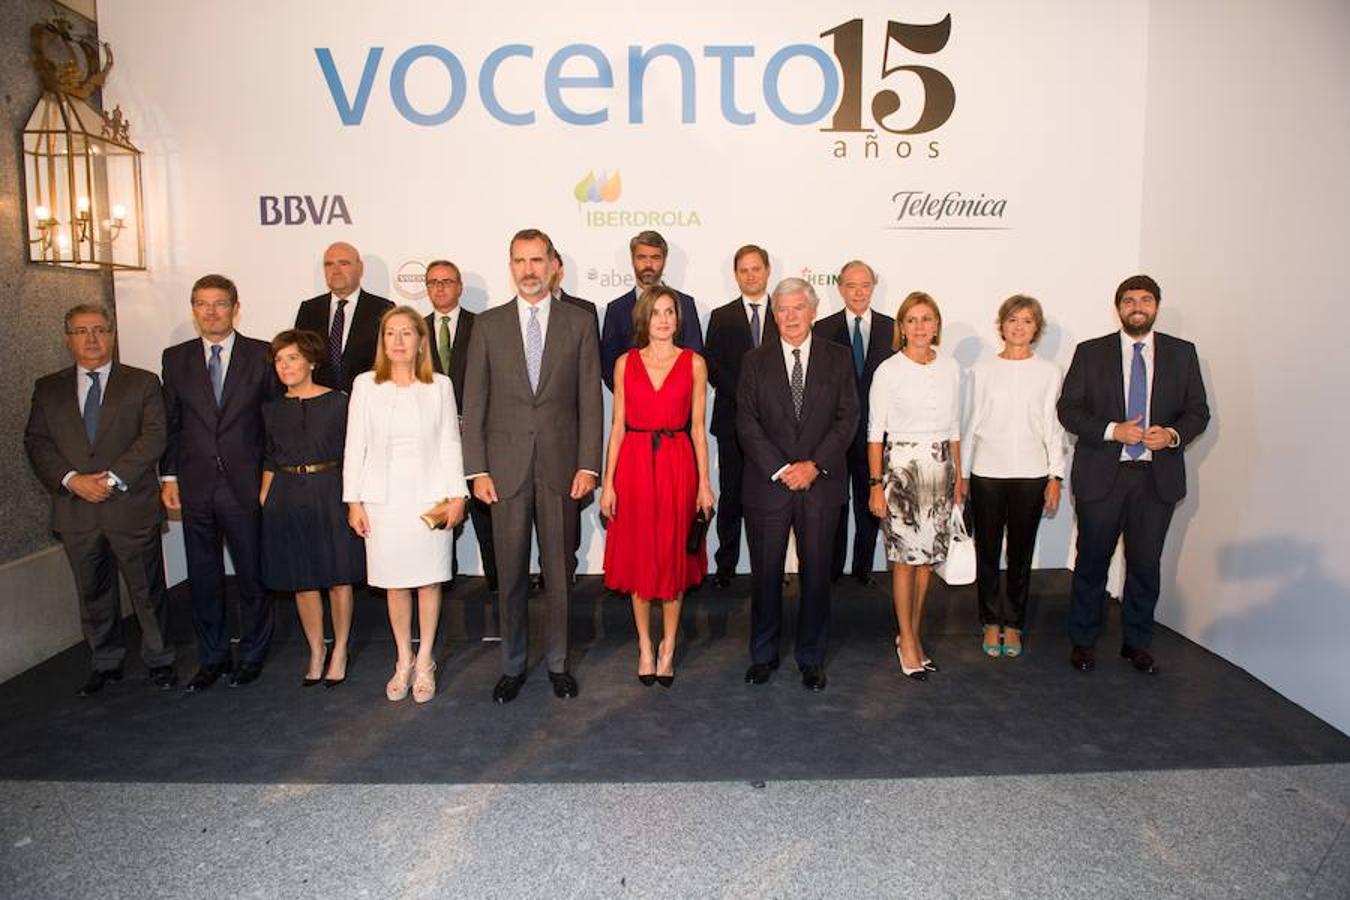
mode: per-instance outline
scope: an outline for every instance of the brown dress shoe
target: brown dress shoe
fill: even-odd
[[[1121,648],[1121,657],[1130,661],[1131,665],[1139,672],[1147,674],[1156,674],[1158,669],[1154,658],[1149,650],[1134,648],[1126,645]]]
[[[1090,672],[1094,670],[1095,666],[1095,653],[1094,648],[1074,645],[1072,649],[1070,662],[1073,668],[1082,672]]]

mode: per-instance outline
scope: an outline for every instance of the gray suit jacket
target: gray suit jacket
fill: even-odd
[[[113,362],[102,401],[98,430],[91,447],[78,406],[75,370],[73,366],[37,380],[23,442],[34,471],[52,496],[52,530],[59,533],[109,529],[139,529],[163,520],[164,514],[160,504],[157,464],[166,444],[166,415],[159,379],[151,372]],[[82,474],[110,470],[127,484],[127,492],[115,491],[106,502],[95,504],[82,500],[61,485],[62,478],[71,471]]]
[[[478,314],[469,343],[462,415],[462,437],[465,474],[470,476],[485,473],[492,477],[499,498],[513,497],[523,486],[533,462],[542,481],[559,494],[568,495],[576,472],[581,469],[601,473],[604,425],[598,346],[594,320],[575,305],[551,302],[537,393],[530,390],[518,312],[519,298]]]

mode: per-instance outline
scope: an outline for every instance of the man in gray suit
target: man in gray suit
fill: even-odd
[[[158,378],[152,373],[113,362],[114,328],[110,313],[103,306],[84,304],[73,307],[65,316],[66,341],[75,365],[37,380],[25,434],[25,447],[35,474],[52,495],[51,527],[61,540],[75,577],[84,634],[92,652],[92,673],[77,693],[85,697],[120,679],[125,655],[117,574],[120,568],[142,631],[141,654],[155,686],[167,690],[177,682],[173,646],[166,641],[167,598],[162,561],[161,532],[164,513],[159,501],[157,463],[166,443],[166,414]]]
[[[576,697],[579,685],[568,671],[568,608],[571,592],[567,561],[576,544],[577,504],[595,491],[602,463],[603,411],[595,322],[579,307],[554,300],[549,290],[551,239],[539,230],[518,231],[510,243],[510,268],[518,296],[478,315],[469,343],[462,423],[464,465],[476,498],[492,506],[492,524],[501,608],[503,674],[492,692],[495,703],[513,701],[525,681],[528,656],[528,574],[532,527],[537,537],[545,585],[547,668],[555,697]]]

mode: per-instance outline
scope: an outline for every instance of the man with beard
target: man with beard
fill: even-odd
[[[634,346],[633,311],[641,290],[661,283],[668,253],[667,241],[656,231],[649,230],[641,232],[630,240],[630,252],[636,283],[635,287],[609,303],[606,308],[601,341],[601,373],[605,386],[613,390],[613,369],[618,358]],[[676,345],[702,353],[704,348],[696,303],[693,297],[676,290],[680,300],[681,333],[676,337]]]
[[[1124,279],[1115,292],[1115,304],[1122,330],[1077,345],[1057,406],[1060,421],[1077,439],[1071,476],[1078,522],[1077,555],[1074,572],[1069,629],[1072,642],[1071,665],[1084,673],[1096,667],[1094,645],[1103,628],[1105,590],[1109,561],[1120,537],[1124,535],[1126,576],[1122,599],[1122,654],[1140,673],[1157,672],[1151,646],[1154,611],[1160,591],[1161,552],[1175,506],[1187,493],[1183,449],[1207,427],[1209,412],[1196,349],[1192,343],[1152,330],[1162,296],[1157,282],[1145,274]]]

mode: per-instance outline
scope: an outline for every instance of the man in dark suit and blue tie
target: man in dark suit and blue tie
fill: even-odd
[[[115,331],[110,312],[100,305],[75,305],[65,316],[66,341],[75,365],[38,380],[23,441],[34,471],[52,496],[51,527],[61,541],[74,574],[84,634],[92,654],[92,672],[77,693],[85,697],[120,679],[126,650],[122,635],[118,572],[124,577],[141,631],[141,655],[155,686],[167,690],[177,682],[174,647],[167,640],[167,595],[164,579],[161,536],[164,513],[159,501],[157,466],[165,445],[165,408],[158,378],[152,373],[113,361]]]
[[[1057,412],[1062,423],[1077,439],[1071,475],[1078,524],[1077,555],[1074,571],[1069,629],[1072,642],[1071,665],[1084,673],[1095,668],[1095,643],[1103,628],[1106,581],[1110,560],[1119,539],[1124,536],[1126,575],[1122,598],[1122,655],[1140,672],[1152,673],[1158,670],[1151,650],[1154,611],[1160,591],[1161,554],[1173,511],[1187,491],[1183,450],[1206,428],[1210,413],[1194,344],[1153,330],[1161,298],[1160,286],[1148,275],[1134,275],[1116,289],[1115,304],[1122,330],[1079,344],[1063,384]]]
[[[356,247],[344,242],[336,242],[328,247],[323,258],[324,278],[330,291],[303,302],[296,315],[295,328],[314,332],[327,338],[327,354],[314,373],[314,381],[318,384],[350,393],[353,379],[372,367],[377,345],[379,324],[383,316],[393,305],[389,300],[365,291],[361,286],[363,262]]]
[[[871,266],[859,259],[844,263],[838,277],[838,289],[846,308],[818,322],[814,329],[816,335],[847,347],[852,358],[860,407],[859,427],[849,448],[847,462],[852,497],[854,528],[851,573],[860,583],[871,584],[875,549],[880,522],[868,509],[870,491],[866,436],[869,411],[869,396],[874,374],[881,363],[892,355],[893,319],[874,310],[871,303],[877,278]],[[836,533],[831,575],[836,579],[842,576],[848,551],[847,537],[848,508],[845,504]]]
[[[602,378],[606,387],[613,390],[613,369],[618,358],[634,346],[633,312],[636,306],[638,293],[645,288],[661,283],[668,254],[668,243],[657,231],[642,231],[630,240],[630,252],[637,285],[612,301],[606,307],[600,345]],[[692,296],[676,291],[680,299],[681,332],[676,339],[676,345],[702,353],[704,349],[696,302]]]
[[[766,341],[777,340],[777,329],[771,312],[767,290],[770,268],[768,252],[757,245],[745,245],[737,250],[733,258],[733,272],[742,296],[714,310],[709,320],[705,353],[709,382],[715,391],[711,430],[717,440],[719,481],[719,508],[716,518],[718,546],[715,556],[715,585],[726,588],[735,574],[739,558],[742,520],[742,480],[744,458],[736,432],[736,396],[743,356]]]
[[[811,327],[819,300],[809,282],[791,277],[777,284],[771,299],[780,339],[766,342],[744,357],[737,396],[737,430],[745,458],[743,501],[751,564],[751,664],[744,677],[748,684],[765,684],[778,667],[782,616],[783,575],[789,532],[796,535],[800,594],[795,655],[804,688],[818,693],[826,688],[825,662],[830,629],[830,563],[840,507],[847,501],[846,452],[858,426],[858,405],[849,351],[831,341],[812,340]]]
[[[463,291],[462,275],[457,265],[449,260],[434,260],[426,266],[425,283],[428,296],[434,311],[425,317],[432,346],[433,370],[450,378],[457,408],[462,414],[467,351],[475,320],[475,314],[462,308],[460,302]],[[470,496],[468,505],[476,539],[479,545],[486,582],[490,593],[497,592],[497,578],[489,506]],[[455,540],[462,534],[463,522],[455,527]],[[456,558],[453,568],[455,575],[458,571]]]
[[[228,672],[231,686],[247,685],[259,676],[269,648],[273,626],[273,605],[260,580],[260,493],[264,435],[261,404],[282,393],[266,342],[245,337],[233,329],[239,306],[237,288],[229,278],[214,274],[200,277],[191,290],[192,317],[201,336],[164,350],[162,363],[168,439],[161,463],[161,500],[168,510],[181,510],[194,629],[197,642],[199,668],[186,687],[189,692],[203,691]],[[231,666],[223,548],[228,546],[240,597],[241,629],[238,667]]]

